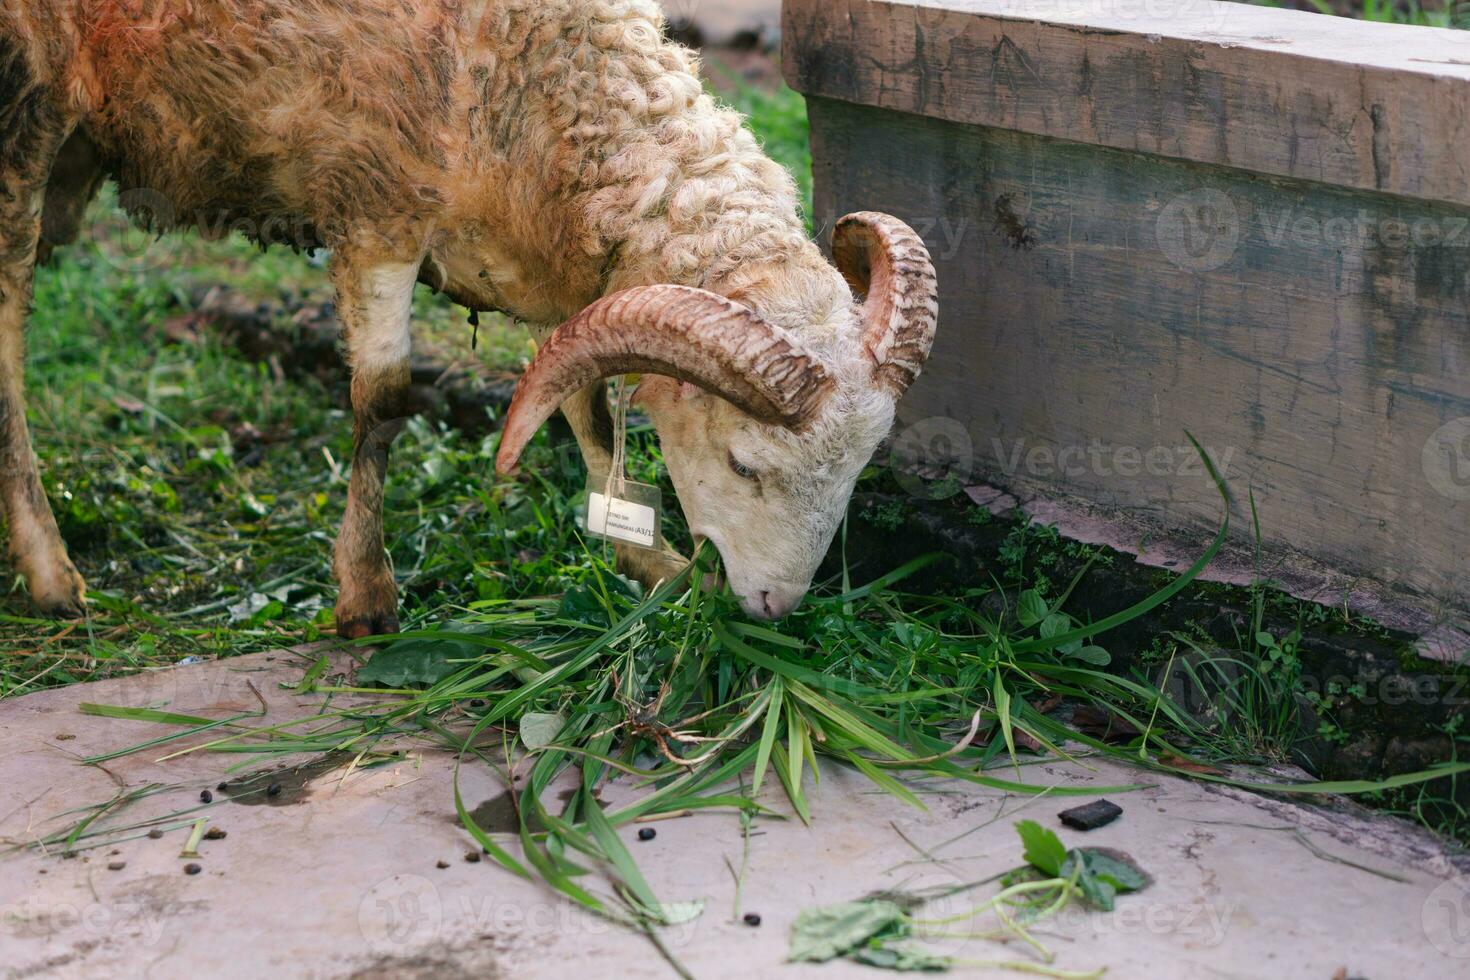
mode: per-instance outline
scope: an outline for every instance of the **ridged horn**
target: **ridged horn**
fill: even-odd
[[[658,285],[627,289],[597,301],[556,329],[542,346],[517,387],[507,418],[496,462],[499,473],[513,472],[528,441],[553,412],[581,388],[600,379],[630,373],[659,374],[692,383],[726,400],[758,421],[798,430],[813,418],[834,386],[821,362],[783,331],[743,305],[712,292],[684,286]]]
[[[873,363],[873,381],[899,397],[919,376],[934,341],[938,314],[937,277],[926,245],[909,226],[895,217],[875,212],[858,212],[841,219],[833,233],[833,253],[836,266],[855,291],[864,296],[862,345]]]

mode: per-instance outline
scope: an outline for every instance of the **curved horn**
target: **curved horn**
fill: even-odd
[[[518,385],[507,417],[497,460],[499,473],[513,471],[526,444],[548,417],[578,390],[599,379],[630,373],[653,373],[689,382],[723,398],[761,422],[797,429],[814,417],[833,385],[819,359],[803,350],[781,330],[745,306],[711,292],[685,286],[659,285],[627,289],[599,300],[557,328],[546,341]]]
[[[935,335],[938,311],[936,274],[925,244],[910,227],[895,217],[875,212],[857,212],[840,220],[833,234],[833,253],[836,266],[855,291],[866,296],[863,312],[862,345],[873,364],[873,381],[900,396],[917,378],[929,354]]]

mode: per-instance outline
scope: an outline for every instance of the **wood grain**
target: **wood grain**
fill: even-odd
[[[784,13],[784,71],[791,86],[809,95],[1201,163],[1441,202],[1470,203],[1470,32],[1378,24],[1208,0],[921,0],[787,0]]]
[[[920,452],[958,457],[964,477],[1045,494],[1075,495],[1165,530],[1206,532],[1217,526],[1221,503],[1209,479],[1191,460],[1185,433],[1191,432],[1225,468],[1236,496],[1236,530],[1249,531],[1248,489],[1258,502],[1268,564],[1300,552],[1415,595],[1445,621],[1465,623],[1470,604],[1470,210],[1306,181],[1267,180],[1242,171],[812,97],[817,223],[829,229],[834,218],[857,208],[889,211],[911,223],[927,241],[939,270],[941,319],[936,346],[926,371],[901,405],[901,427],[914,427]],[[1462,422],[1468,440],[1425,455],[1439,431]]]

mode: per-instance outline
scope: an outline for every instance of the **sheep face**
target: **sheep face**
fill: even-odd
[[[812,423],[798,432],[756,421],[726,401],[691,384],[651,375],[639,385],[638,402],[654,421],[666,463],[689,527],[697,539],[708,539],[719,549],[729,585],[748,615],[765,620],[777,619],[794,610],[804,597],[844,515],[856,481],[894,421],[894,402],[887,394],[861,383],[841,384]]]
[[[522,379],[506,417],[496,464],[500,473],[512,473],[533,434],[555,409],[605,377],[640,374],[637,401],[653,420],[678,497],[694,536],[712,541],[723,556],[728,581],[750,616],[775,620],[798,606],[834,536],[858,477],[893,423],[896,402],[921,371],[934,339],[938,313],[936,277],[927,250],[915,232],[896,217],[860,211],[836,223],[832,246],[836,272],[816,252],[762,276],[751,275],[728,295],[677,284],[640,285],[603,296],[552,332]]]

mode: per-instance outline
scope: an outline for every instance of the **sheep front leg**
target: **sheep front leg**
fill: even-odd
[[[589,471],[606,473],[611,468],[614,436],[606,383],[598,381],[584,388],[562,406],[562,411],[573,431]],[[621,573],[651,589],[682,571],[688,561],[664,541],[661,552],[614,543],[618,569]]]
[[[24,576],[33,603],[45,615],[72,619],[82,615],[85,583],[68,556],[40,480],[27,423],[23,389],[24,323],[29,303],[40,223],[39,207],[28,207],[20,213],[9,204],[0,208],[0,494],[9,523],[9,553],[17,570]],[[24,190],[17,196],[28,202],[34,195]],[[0,187],[0,201],[6,197]]]
[[[335,610],[338,636],[350,639],[398,632],[398,591],[383,539],[382,509],[389,447],[403,426],[405,403],[410,384],[410,307],[420,262],[365,262],[343,257],[333,265],[333,278],[352,376],[351,395],[354,419],[354,453],[346,511],[334,553],[333,569],[340,588]]]
[[[49,111],[42,92],[28,87],[24,60],[0,34],[0,67],[8,64],[11,74],[0,80],[0,496],[9,524],[9,552],[14,565],[26,580],[33,603],[46,615],[74,618],[82,614],[86,585],[68,556],[40,480],[27,423],[23,389],[24,325],[29,307],[42,222],[45,189],[55,154],[66,133],[64,121]],[[16,83],[18,88],[7,92],[4,81]]]

